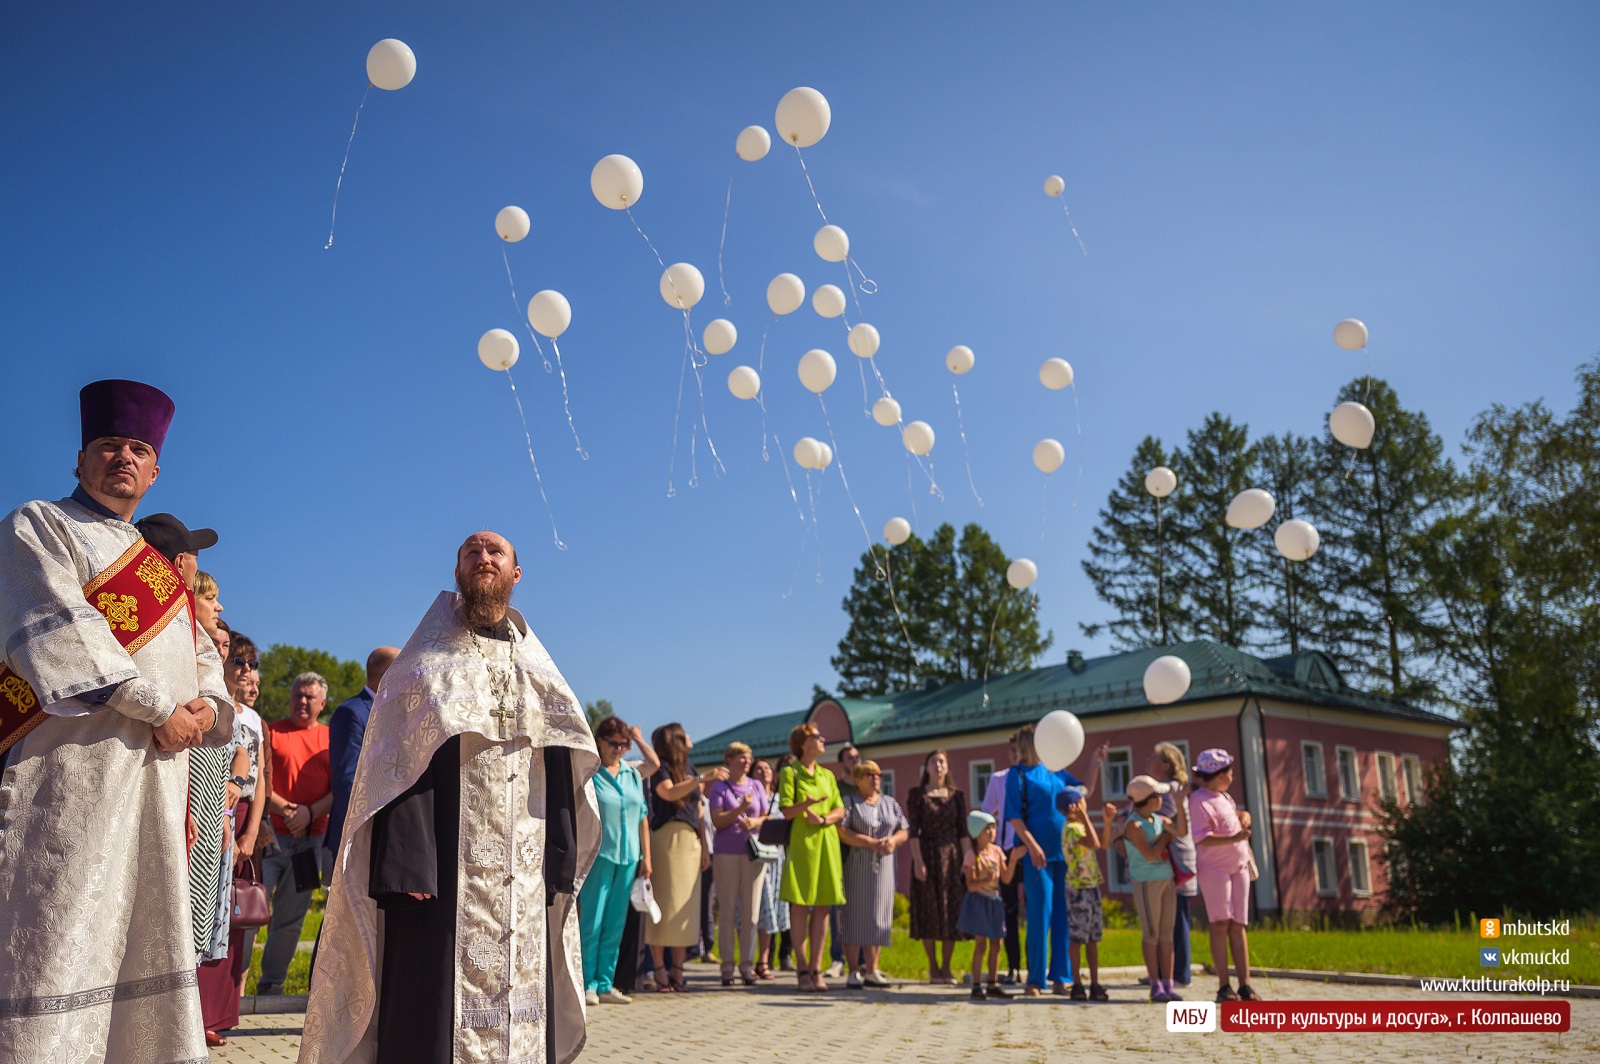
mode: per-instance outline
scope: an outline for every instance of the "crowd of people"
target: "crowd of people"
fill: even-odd
[[[1095,752],[1087,783],[1041,764],[1029,725],[1010,736],[1011,767],[992,774],[977,810],[951,778],[947,752],[932,750],[904,804],[882,790],[882,768],[848,743],[825,765],[830,740],[814,722],[793,728],[785,755],[770,763],[739,741],[723,749],[721,763],[703,768],[681,723],[663,725],[645,742],[641,729],[611,715],[594,728],[602,766],[593,781],[601,822],[601,850],[578,898],[587,1004],[629,1004],[631,992],[684,993],[684,963],[695,958],[720,965],[721,985],[754,987],[792,970],[799,993],[825,993],[840,976],[850,990],[892,985],[879,963],[894,931],[897,851],[909,856],[908,936],[924,946],[929,984],[954,986],[962,982],[951,969],[956,940],[974,940],[969,993],[976,1000],[1055,995],[1074,1001],[1110,1001],[1098,975],[1104,926],[1102,852],[1113,847],[1126,856],[1139,921],[1150,1001],[1174,1001],[1190,983],[1190,902],[1199,894],[1209,917],[1218,1000],[1253,1000],[1246,938],[1250,819],[1228,796],[1233,758],[1221,749],[1202,752],[1191,772],[1178,747],[1163,742],[1152,751],[1148,772],[1128,782],[1124,804],[1104,803],[1097,821],[1089,809],[1105,747]],[[1233,989],[1227,961],[1231,947],[1239,988]]]

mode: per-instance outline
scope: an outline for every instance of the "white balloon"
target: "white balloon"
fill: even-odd
[[[835,285],[825,284],[816,289],[812,297],[812,305],[817,314],[825,318],[835,318],[841,316],[846,308],[846,301],[842,290]]]
[[[1365,405],[1350,401],[1337,405],[1329,415],[1329,426],[1331,433],[1339,442],[1356,449],[1364,449],[1371,445],[1375,430],[1374,416]]]
[[[1175,489],[1177,485],[1177,479],[1175,473],[1170,468],[1163,466],[1158,466],[1151,469],[1146,475],[1144,482],[1147,492],[1155,498],[1164,498],[1170,495]]]
[[[1031,560],[1024,558],[1012,562],[1008,567],[1006,574],[1007,583],[1013,588],[1020,590],[1025,589],[1033,584],[1037,578],[1038,572],[1036,564]]]
[[[767,301],[770,309],[777,315],[787,315],[798,309],[804,301],[805,293],[804,284],[798,276],[790,273],[780,273],[770,282],[767,291]]]
[[[515,335],[505,329],[495,328],[486,332],[480,337],[477,348],[480,361],[489,369],[501,371],[507,370],[517,362],[520,352],[520,345]]]
[[[1050,175],[1044,182],[1043,187],[1046,194],[1051,197],[1058,197],[1064,192],[1065,184],[1064,179],[1058,175]]]
[[[1293,561],[1305,561],[1315,554],[1320,544],[1320,536],[1316,528],[1308,522],[1301,519],[1291,519],[1280,523],[1274,534],[1274,542],[1279,552],[1286,558]]]
[[[1055,439],[1047,438],[1038,442],[1033,450],[1033,462],[1040,471],[1048,475],[1058,470],[1064,462],[1065,452],[1063,445]]]
[[[853,354],[864,359],[872,358],[878,350],[880,345],[880,336],[878,331],[873,325],[864,322],[856,325],[850,329],[847,339],[848,345]]]
[[[1084,732],[1080,721],[1076,716],[1064,710],[1054,710],[1043,717],[1035,726],[1034,746],[1042,764],[1051,772],[1058,772],[1070,766],[1080,755],[1084,746]]]
[[[813,245],[818,256],[825,261],[835,263],[843,262],[848,258],[849,240],[847,233],[837,225],[827,224],[820,228],[814,236]]]
[[[837,369],[835,361],[829,353],[820,349],[811,349],[801,356],[798,365],[798,376],[804,387],[819,395],[828,389],[835,380]]]
[[[407,86],[414,77],[417,65],[414,53],[404,42],[391,38],[378,41],[370,50],[366,62],[367,75],[372,85],[383,90],[396,91]]]
[[[894,517],[887,522],[883,530],[884,539],[889,543],[896,546],[904,544],[909,538],[911,534],[911,527],[908,521],[901,517]]]
[[[1074,379],[1074,373],[1070,363],[1061,358],[1050,358],[1042,364],[1039,371],[1039,379],[1046,388],[1053,390],[1061,390],[1071,385]]]
[[[550,338],[556,338],[566,331],[571,322],[572,313],[570,304],[562,294],[553,290],[543,290],[536,293],[530,300],[527,313],[530,325],[539,333]]]
[[[897,401],[888,397],[882,397],[874,403],[872,409],[872,417],[879,426],[890,427],[899,423],[901,416],[901,408]]]
[[[602,205],[613,210],[624,210],[637,203],[642,194],[643,182],[642,171],[631,158],[617,153],[604,157],[596,163],[591,173],[591,191]]]
[[[814,88],[800,87],[789,91],[780,100],[775,113],[775,126],[781,138],[798,147],[808,147],[820,141],[827,132],[831,123],[831,109],[825,97]]]
[[[703,341],[706,352],[711,355],[725,354],[734,347],[737,339],[737,328],[727,319],[718,318],[708,323],[703,332]]]
[[[1368,330],[1364,323],[1357,319],[1349,318],[1341,321],[1336,324],[1333,331],[1333,337],[1337,345],[1345,350],[1354,351],[1359,350],[1367,346],[1368,340]]]
[[[1173,655],[1165,655],[1155,659],[1146,669],[1143,680],[1143,685],[1147,700],[1154,705],[1169,704],[1183,698],[1190,688],[1192,677],[1188,663],[1181,658]]]
[[[703,276],[694,265],[684,262],[678,262],[667,268],[662,275],[659,284],[660,293],[669,306],[679,309],[689,309],[696,305],[703,296],[705,287]]]
[[[812,470],[821,468],[822,444],[814,438],[807,436],[796,441],[793,450],[794,459],[799,466],[805,469]]]
[[[495,220],[495,230],[502,239],[508,242],[517,242],[527,237],[531,230],[531,222],[528,214],[522,207],[512,205],[502,208],[497,214]]]
[[[736,153],[740,159],[753,162],[761,160],[768,154],[771,144],[771,138],[765,128],[758,125],[751,125],[742,130],[736,139]]]
[[[915,455],[924,456],[930,452],[935,442],[935,435],[933,429],[925,422],[918,420],[905,425],[903,436],[903,442],[906,449]]]
[[[756,370],[751,367],[742,365],[734,368],[730,373],[728,379],[728,386],[731,393],[736,397],[742,400],[750,400],[756,397],[760,389],[760,379]]]
[[[1263,489],[1251,488],[1243,491],[1236,495],[1227,508],[1225,519],[1228,526],[1240,529],[1255,529],[1265,524],[1271,517],[1275,509],[1275,501],[1272,495]]]
[[[819,441],[820,454],[818,466],[816,468],[820,470],[826,469],[832,463],[834,456],[833,450],[828,443]]]
[[[956,345],[947,352],[945,362],[948,370],[957,375],[963,375],[971,370],[975,363],[975,356],[971,348],[965,345]]]

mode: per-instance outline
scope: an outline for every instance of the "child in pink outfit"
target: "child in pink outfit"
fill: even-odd
[[[1190,826],[1196,849],[1197,883],[1209,917],[1213,964],[1221,982],[1216,1001],[1259,1000],[1259,995],[1251,988],[1246,930],[1250,889],[1250,813],[1238,811],[1235,802],[1227,792],[1233,778],[1233,757],[1219,748],[1202,751],[1194,768],[1196,788],[1188,797]],[[1231,944],[1239,985],[1237,994],[1230,986],[1228,976],[1228,952]]]

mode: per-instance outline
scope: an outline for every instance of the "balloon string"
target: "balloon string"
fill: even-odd
[[[797,494],[788,465],[788,461],[784,460],[780,464],[785,474],[792,500],[795,503],[799,520],[805,521],[805,514],[798,501]],[[772,434],[773,441],[781,456],[784,452],[781,441],[774,430]]]
[[[1071,218],[1070,211],[1063,200],[1063,209],[1071,231],[1078,243],[1081,251],[1085,258],[1088,254],[1086,248]]]
[[[370,82],[364,92],[353,122],[345,154],[338,175],[330,223],[330,231],[325,250],[330,249],[333,245],[339,195],[342,187],[342,180],[347,166],[360,116],[373,86]]]
[[[631,208],[625,207],[625,212],[641,237],[647,245],[663,270],[664,272],[666,267],[663,259],[658,251],[639,225],[631,212]]]
[[[877,291],[878,285],[868,277],[856,261],[847,255],[844,264],[848,284],[859,313],[860,307],[853,276],[850,267],[853,263],[862,276],[862,291],[870,295]],[[825,226],[831,224],[820,201],[800,147],[795,144],[795,150],[814,203]]]
[[[871,418],[870,402],[865,375],[865,368],[861,363],[868,360],[857,359],[858,371],[861,381],[863,401],[863,414],[867,417]]]
[[[700,419],[700,425],[706,436],[709,450],[712,456],[714,473],[719,479],[726,474],[726,469],[717,452],[710,431],[706,411],[703,376],[700,369],[709,360],[693,340],[691,331],[690,348],[691,353],[690,364],[696,380]],[[688,313],[685,312],[686,330],[688,327]],[[699,355],[699,362],[695,359],[694,355]]]
[[[683,364],[680,369],[680,378],[675,409],[671,455],[669,459],[669,481],[667,497],[672,499],[677,494],[674,483],[676,453],[680,434],[680,423],[684,381],[687,373],[689,354],[686,346],[684,354]]]
[[[803,563],[807,546],[813,531],[812,525],[806,524],[799,549],[791,573],[791,580],[787,590],[783,594],[782,598],[787,599],[793,597],[795,585],[798,580],[798,574]],[[803,512],[801,516],[802,523],[806,522]]]
[[[764,351],[771,325],[776,321],[777,315],[775,311],[764,329],[758,356],[757,376],[760,383],[757,396],[758,403],[761,413],[762,439],[762,461],[770,461],[768,442],[767,412],[764,402],[764,382],[761,378],[764,367]],[[777,439],[774,433],[773,438]]]
[[[971,465],[967,439],[965,434],[958,389],[956,383],[952,380],[952,390],[955,402],[958,421],[958,430],[963,443],[963,450],[967,473],[971,490],[980,507],[984,506],[984,502],[975,485]]]
[[[1372,363],[1371,359],[1370,348],[1364,345],[1362,349],[1365,355],[1366,361],[1366,371],[1365,388],[1363,405],[1369,405],[1371,392]]]
[[[803,153],[799,146],[795,144],[795,149],[804,175],[813,198],[814,203],[824,224],[830,224],[821,204],[804,159]]]
[[[982,705],[984,709],[988,708],[990,700],[987,690],[987,680],[991,663],[994,644],[994,639],[998,621],[1004,609],[1005,602],[1004,591],[1002,590],[1001,599],[994,616],[991,626],[982,680]]]
[[[816,557],[817,566],[814,580],[820,585],[824,582],[822,567],[822,555],[820,539],[820,525],[818,521],[816,510],[816,500],[820,495],[823,472],[818,470],[818,481],[814,495],[812,485],[811,470],[807,470],[805,474],[809,500],[812,512],[811,523],[815,535]]]
[[[834,461],[838,467],[840,479],[868,545],[869,553],[873,559],[879,579],[885,578],[882,563],[878,560],[875,543],[867,529],[859,508],[854,501],[843,466],[840,450],[822,394],[817,392],[819,406],[822,410],[834,452]]]
[[[1078,477],[1074,492],[1073,507],[1074,513],[1078,509],[1079,499],[1081,492],[1084,465],[1083,456],[1083,435],[1081,421],[1081,412],[1075,382],[1072,387],[1072,391],[1074,402],[1074,412],[1078,443]]]
[[[508,366],[506,372],[524,431],[529,456],[538,489],[550,518],[555,546],[562,551],[568,550],[567,545],[561,540],[547,496],[544,489],[531,442],[531,437],[525,415],[513,377]]]
[[[590,456],[581,443],[570,409],[570,404],[568,384],[564,371],[564,365],[556,338],[552,337],[552,348],[555,354],[561,383],[564,410],[569,424],[569,429],[573,436],[577,452],[583,461],[587,461]],[[545,362],[547,373],[549,368],[549,363]]]
[[[924,461],[922,456],[914,455],[907,451],[908,455],[916,460],[918,466],[928,480],[930,485],[929,493],[943,501],[945,497],[943,491],[938,485],[932,469],[932,460]],[[871,365],[876,379],[885,398],[893,398],[875,358],[864,360]],[[897,420],[897,427],[903,440],[905,426],[903,420]]]
[[[916,499],[913,487],[913,477],[911,469],[911,460],[913,456],[909,451],[905,451],[908,495],[913,516],[912,521],[914,531],[919,529],[919,520],[916,508]]]
[[[908,678],[913,668],[915,661],[915,650],[904,615],[899,606],[893,580],[890,560],[892,555],[892,547],[885,549],[883,565],[884,577],[890,596],[891,604],[894,609],[905,639],[908,657]]]
[[[544,353],[536,332],[531,325],[516,293],[514,281],[505,248],[502,243],[502,256],[508,279],[511,297],[519,318],[523,320],[543,362],[544,369],[547,374],[552,371],[552,366]]]
[[[723,259],[729,215],[731,208],[731,191],[734,178],[730,175],[725,202],[725,209],[720,242],[719,240],[718,262],[719,284],[723,293],[725,306],[731,305],[731,297],[727,291],[725,284],[723,264]]]

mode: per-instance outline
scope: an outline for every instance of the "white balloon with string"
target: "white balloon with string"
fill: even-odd
[[[902,411],[900,405],[897,401],[889,397],[884,397],[877,400],[872,406],[872,417],[877,424],[884,427],[892,427],[900,423]]]
[[[903,440],[905,448],[914,455],[925,456],[931,452],[935,442],[935,435],[932,427],[923,421],[917,420],[906,425],[903,432]]]
[[[885,525],[883,531],[883,537],[890,544],[894,546],[902,545],[909,540],[912,532],[911,525],[906,519],[897,516],[889,520]]]
[[[839,318],[846,310],[846,301],[843,291],[834,285],[826,284],[816,289],[812,297],[812,306],[816,313],[823,318]]]
[[[985,506],[984,501],[976,488],[959,392],[956,382],[952,380],[951,384],[958,425],[958,431],[963,447],[963,455],[970,488],[979,507]],[[959,344],[950,348],[945,357],[945,365],[953,376],[961,376],[971,371],[975,364],[975,354],[971,348],[963,344]]]
[[[412,49],[400,40],[389,38],[378,41],[369,51],[366,60],[367,87],[364,91],[357,109],[337,178],[330,220],[330,231],[324,250],[330,249],[333,245],[340,191],[362,111],[372,88],[393,92],[404,88],[412,82],[417,69],[417,61]]]
[[[839,226],[830,224],[822,226],[815,234],[813,240],[814,249],[819,258],[827,262],[834,263],[844,262],[848,257],[849,249],[849,239],[847,233]]]
[[[1157,578],[1156,601],[1157,628],[1164,642],[1166,630],[1164,615],[1165,595],[1164,529],[1162,501],[1173,493],[1177,486],[1177,478],[1173,470],[1165,466],[1156,466],[1149,470],[1144,479],[1145,490],[1153,498],[1156,526],[1156,574]]]
[[[679,262],[668,267],[661,276],[659,287],[663,300],[676,309],[687,310],[696,306],[704,294],[704,279],[700,271],[690,263]]]
[[[1366,398],[1370,399],[1371,365],[1371,353],[1368,347],[1369,341],[1369,331],[1363,321],[1355,318],[1348,318],[1337,322],[1333,330],[1333,339],[1340,348],[1347,351],[1362,351],[1366,362],[1366,379],[1367,385]]]
[[[779,101],[775,114],[775,124],[779,137],[794,148],[823,226],[814,239],[814,248],[826,261],[843,263],[848,286],[860,312],[855,273],[861,276],[860,291],[869,295],[877,290],[877,284],[866,276],[857,262],[849,256],[849,242],[844,230],[831,223],[816,191],[802,149],[813,146],[825,136],[831,124],[831,107],[823,94],[814,88],[802,86],[789,91]]]
[[[767,286],[766,299],[772,314],[764,328],[758,353],[757,372],[764,373],[764,354],[771,327],[778,317],[792,314],[805,302],[805,284],[797,275],[785,272],[774,277]],[[761,453],[763,461],[768,461],[770,456],[768,445],[769,434],[775,439],[775,434],[769,433],[764,396],[758,399],[761,412]],[[793,487],[791,480],[791,494]]]
[[[1005,573],[1006,583],[1015,591],[1025,591],[1037,580],[1038,574],[1037,566],[1031,559],[1019,558],[1009,564]],[[982,691],[983,707],[988,707],[987,680],[993,656],[995,635],[999,620],[1004,612],[1008,596],[1002,595],[997,603],[990,630],[982,678]]]
[[[572,310],[569,302],[559,291],[541,290],[530,299],[526,312],[527,320],[533,331],[532,335],[537,347],[539,334],[548,337],[554,353],[561,383],[564,410],[577,452],[584,461],[588,460],[588,454],[581,443],[570,407],[568,383],[565,375],[563,358],[557,340],[571,325]],[[550,365],[546,362],[547,373]]]
[[[1147,493],[1158,500],[1170,496],[1177,486],[1176,474],[1170,468],[1163,466],[1157,466],[1148,471],[1144,479],[1144,483]]]
[[[829,353],[820,349],[812,349],[801,356],[797,366],[797,373],[803,387],[819,396],[831,386],[836,378],[836,362]]]
[[[669,307],[679,310],[683,314],[684,334],[684,369],[693,367],[700,394],[700,410],[702,421],[705,417],[703,386],[699,369],[706,364],[706,357],[695,342],[691,311],[703,298],[705,286],[703,276],[698,268],[687,262],[678,262],[664,269],[658,284],[660,294]],[[695,451],[698,433],[692,419],[690,444],[691,468],[690,488],[698,486],[698,473],[695,461]],[[675,460],[685,372],[681,369],[678,400],[674,423],[674,456]],[[672,473],[669,467],[669,497],[673,492]],[[717,330],[717,338],[722,339],[721,330]],[[707,438],[710,443],[710,435],[707,427]],[[712,453],[715,458],[715,450],[712,444]]]
[[[1302,519],[1289,519],[1280,523],[1274,533],[1274,543],[1281,556],[1291,561],[1307,561],[1317,552],[1320,545],[1320,535],[1315,527],[1309,522]]]
[[[537,487],[551,523],[554,545],[561,551],[567,549],[559,534],[537,463],[525,414],[511,369],[519,359],[520,346],[516,336],[503,328],[493,328],[482,334],[477,345],[477,354],[483,365],[490,370],[505,372],[524,433],[527,450]]]
[[[531,233],[531,220],[527,212],[521,206],[509,205],[497,212],[494,221],[495,232],[501,239],[502,260],[508,280],[508,287],[513,304],[520,314],[522,308],[516,289],[506,245],[523,241]],[[529,334],[540,356],[546,373],[552,372],[552,367],[535,332],[530,329]]]
[[[737,330],[731,321],[719,317],[707,324],[701,335],[706,353],[715,356],[724,354],[733,349],[737,340]]]
[[[1069,711],[1057,709],[1045,714],[1035,725],[1034,746],[1042,764],[1049,772],[1059,772],[1069,767],[1081,754],[1085,744],[1085,736],[1081,721]]]
[[[1059,175],[1050,175],[1044,182],[1043,187],[1045,194],[1052,198],[1060,198],[1065,191],[1065,180]],[[1082,253],[1086,258],[1087,250],[1072,220],[1069,207],[1063,199],[1063,210],[1068,226]]]
[[[1063,358],[1053,357],[1042,363],[1038,374],[1041,382],[1048,390],[1057,391],[1072,388],[1074,407],[1074,420],[1078,443],[1079,460],[1078,465],[1078,480],[1074,496],[1073,507],[1075,511],[1078,503],[1077,493],[1081,488],[1083,472],[1083,439],[1081,415],[1075,383],[1075,372],[1070,363]]]
[[[1230,501],[1225,514],[1225,522],[1230,527],[1242,530],[1252,530],[1260,527],[1270,520],[1276,508],[1273,496],[1263,489],[1253,488],[1241,491]]]
[[[881,341],[880,333],[873,325],[863,322],[851,328],[847,337],[847,344],[853,354],[862,359],[872,359],[879,349]]]
[[[771,138],[766,129],[759,125],[750,125],[741,130],[736,139],[735,152],[738,158],[746,162],[756,162],[762,160],[770,150]],[[731,196],[735,173],[730,172],[725,198],[725,207],[718,252],[718,275],[725,306],[731,305],[731,298],[725,285],[724,256],[731,206]]]
[[[754,368],[742,365],[731,370],[728,379],[728,386],[731,394],[742,400],[755,400],[760,390],[760,377]]]
[[[1329,416],[1329,430],[1338,442],[1355,449],[1365,449],[1370,446],[1375,434],[1375,420],[1371,410],[1361,403],[1347,401],[1336,406]]]
[[[1153,660],[1147,667],[1143,677],[1143,689],[1148,702],[1154,705],[1163,705],[1177,702],[1187,694],[1192,682],[1191,668],[1184,659],[1175,655],[1163,655]]]

